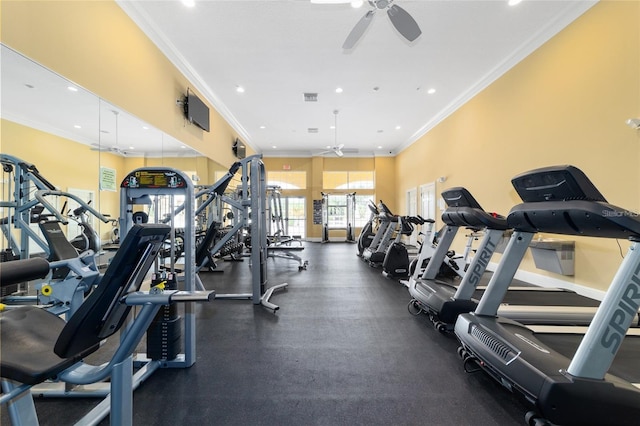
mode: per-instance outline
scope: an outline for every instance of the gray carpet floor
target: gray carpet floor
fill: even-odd
[[[397,280],[387,279],[356,256],[356,245],[344,243],[305,243],[306,249],[298,254],[309,261],[308,270],[298,271],[297,263],[282,259],[268,259],[268,285],[288,282],[288,289],[274,294],[272,301],[282,308],[275,314],[248,301],[219,300],[197,306],[197,361],[191,368],[158,370],[134,393],[134,423],[138,425],[472,425],[523,425],[526,406],[482,373],[466,374],[455,351],[458,346],[455,336],[438,333],[424,315],[415,317],[408,313],[409,293]],[[97,402],[84,399],[36,399],[36,406],[41,425],[69,425],[76,421]],[[201,274],[205,287],[224,293],[250,291],[250,267],[246,259],[242,262],[221,262],[218,268],[225,272]],[[9,424],[4,412],[1,423]]]

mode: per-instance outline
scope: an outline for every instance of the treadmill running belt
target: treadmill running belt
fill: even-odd
[[[562,291],[552,290],[546,291],[537,289],[532,291],[508,291],[504,299],[503,303],[509,305],[554,306],[576,306],[597,307],[601,303],[597,300],[591,299],[571,291]],[[483,291],[477,289],[474,293],[473,298],[478,300],[482,297]]]
[[[634,336],[626,336],[608,372],[632,383],[640,383],[640,372],[637,361],[640,350],[640,337]],[[572,358],[583,336],[572,334],[558,334],[536,333],[536,338],[569,359]]]

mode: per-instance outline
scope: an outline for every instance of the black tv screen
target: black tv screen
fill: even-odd
[[[210,131],[209,108],[194,94],[187,89],[187,95],[185,99],[184,108],[185,117],[192,123],[204,130],[208,132]]]
[[[233,151],[235,155],[238,159],[242,159],[245,158],[246,154],[246,149],[245,145],[241,140],[237,139],[234,142],[233,147]]]

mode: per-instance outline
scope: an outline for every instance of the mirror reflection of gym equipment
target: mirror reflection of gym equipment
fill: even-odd
[[[345,231],[346,237],[344,241],[352,243],[356,243],[355,230],[356,196],[355,192],[344,194],[330,194],[322,192],[322,243],[330,242],[330,235],[331,231]]]

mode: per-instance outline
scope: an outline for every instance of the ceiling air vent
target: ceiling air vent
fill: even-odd
[[[304,93],[304,101],[307,102],[317,102],[318,98],[318,94],[316,93]]]
[[[308,128],[308,133],[318,133],[318,128]]]

